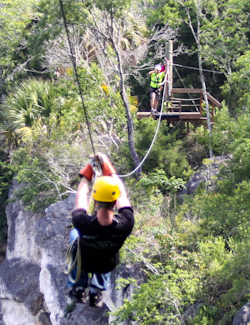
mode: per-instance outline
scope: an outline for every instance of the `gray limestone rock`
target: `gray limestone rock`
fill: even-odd
[[[184,195],[192,195],[202,182],[203,184],[204,182],[207,191],[213,190],[215,187],[216,181],[213,180],[214,177],[218,175],[220,166],[227,163],[231,158],[232,157],[226,156],[219,156],[208,160],[212,161],[211,162],[211,164],[206,166],[205,165],[201,167],[199,171],[194,174],[188,181],[185,185],[186,188],[182,190],[181,194]]]
[[[231,325],[246,325],[250,324],[250,302],[248,302],[248,303],[244,305],[236,315],[233,320],[233,324]]]

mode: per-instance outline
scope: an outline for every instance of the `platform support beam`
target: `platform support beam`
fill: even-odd
[[[165,56],[169,61],[170,62],[169,69],[168,87],[164,101],[168,100],[170,99],[170,95],[172,91],[173,81],[173,41],[169,41],[165,43]]]

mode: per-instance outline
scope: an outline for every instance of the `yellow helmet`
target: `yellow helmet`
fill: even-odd
[[[119,188],[117,183],[115,179],[112,177],[108,176],[104,176],[99,178],[98,178],[94,184],[93,183],[92,195],[93,199],[100,202],[112,202],[116,201],[120,194]]]

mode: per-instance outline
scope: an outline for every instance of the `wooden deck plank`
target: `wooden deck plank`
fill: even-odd
[[[147,118],[151,117],[151,112],[137,112],[137,119]]]
[[[206,122],[206,117],[202,117],[199,112],[180,112],[182,113],[174,112],[169,112],[167,113],[162,113],[161,115],[161,119],[163,120],[167,120],[171,122],[173,121],[180,120],[184,122]],[[152,117],[154,119],[158,119],[160,116],[160,114],[151,114],[151,112],[138,112],[137,115],[137,119],[148,118]]]
[[[174,93],[201,93],[203,92],[202,89],[197,89],[189,88],[191,89],[183,88],[173,88],[172,91]]]
[[[200,112],[181,112],[180,115],[180,119],[183,120],[198,119],[202,118],[201,117],[201,116]]]
[[[167,118],[178,118],[181,120],[202,119],[200,118],[202,118],[199,112],[171,112],[165,113],[166,112],[162,113],[162,117]],[[137,119],[148,118],[152,116],[151,112],[137,112]],[[157,115],[160,113],[156,114]]]

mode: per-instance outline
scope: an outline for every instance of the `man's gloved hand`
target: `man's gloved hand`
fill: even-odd
[[[94,157],[92,158],[91,158],[88,164],[79,172],[79,176],[82,178],[83,177],[87,178],[90,182],[91,181],[94,173],[92,166],[93,165],[95,161],[95,157]]]
[[[109,160],[107,156],[106,155],[101,153],[97,153],[96,156],[101,165],[103,176],[109,176],[113,174],[116,174],[116,171],[112,164]]]

